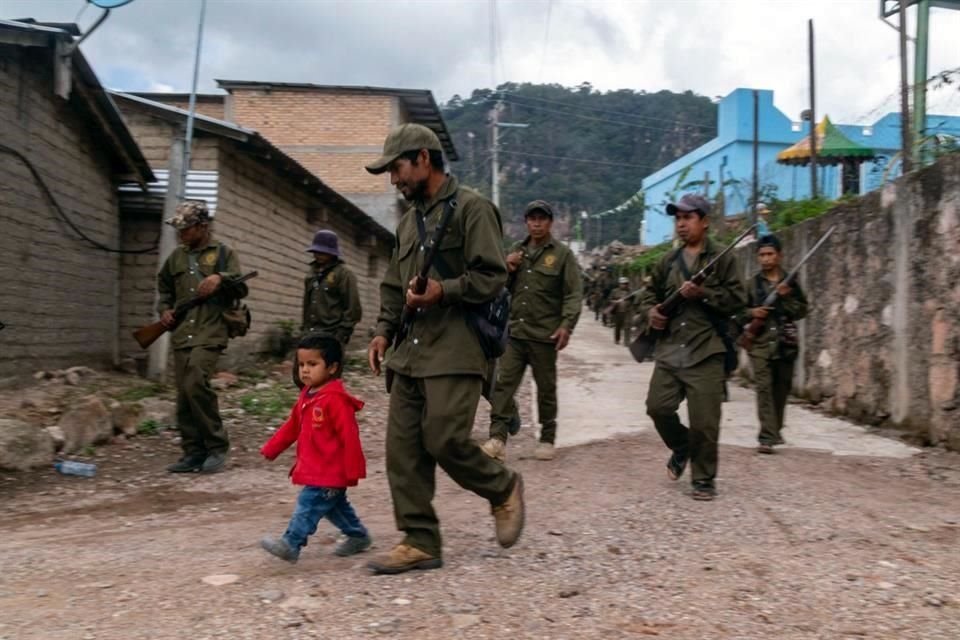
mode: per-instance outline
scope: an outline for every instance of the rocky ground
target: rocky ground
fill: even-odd
[[[95,479],[61,476],[50,469],[0,473],[0,640],[223,638],[262,639],[399,637],[446,638],[772,638],[807,639],[874,638],[931,640],[960,638],[960,456],[932,449],[907,458],[842,456],[797,447],[765,458],[744,447],[721,448],[720,499],[709,504],[690,500],[686,479],[673,483],[665,477],[663,444],[650,431],[561,449],[555,462],[530,460],[535,435],[528,427],[510,445],[510,461],[527,479],[527,532],[509,552],[497,548],[488,506],[441,475],[436,502],[445,534],[445,567],[438,571],[387,577],[367,575],[364,555],[346,559],[333,557],[334,529],[325,524],[294,566],[269,557],[257,546],[260,536],[282,532],[297,493],[286,478],[290,453],[269,464],[256,451],[285,414],[292,394],[283,372],[249,372],[221,394],[234,446],[228,471],[212,476],[170,476],[162,467],[179,455],[174,432],[146,427],[137,434],[71,457],[99,464]],[[348,371],[348,385],[368,403],[360,418],[370,477],[350,497],[382,550],[397,541],[383,465],[386,400],[381,384],[356,364]],[[107,400],[146,394],[169,398],[169,389],[150,388],[124,377],[100,374],[73,386],[49,382],[0,394],[0,415],[41,423],[56,423],[48,405],[97,392]],[[529,390],[524,387],[521,408],[529,422]],[[482,437],[487,414],[481,410],[475,436]],[[593,398],[591,402],[641,402],[619,398]]]

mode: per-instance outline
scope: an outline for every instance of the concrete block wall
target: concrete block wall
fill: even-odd
[[[826,245],[802,270],[801,279],[811,303],[809,317],[801,323],[801,355],[795,381],[796,391],[831,412],[870,424],[887,424],[909,430],[929,442],[960,450],[960,253],[960,156],[953,155],[849,204],[840,205],[827,214],[782,231],[787,266],[796,262],[832,224],[838,227]],[[755,272],[753,246],[741,250],[740,258],[747,274]]]
[[[22,374],[37,369],[49,369],[77,364],[104,366],[114,360],[118,317],[119,255],[99,250],[77,236],[54,211],[29,171],[18,158],[0,151],[0,283],[0,320],[8,326],[0,332],[0,375]],[[120,247],[118,208],[108,161],[101,150],[103,143],[95,125],[84,118],[75,94],[68,102],[54,95],[50,50],[0,46],[0,141],[24,154],[36,167],[67,216],[87,235],[108,247]]]
[[[305,250],[317,228],[328,228],[338,233],[344,260],[357,277],[363,308],[363,319],[355,332],[351,347],[357,348],[365,346],[369,332],[374,327],[379,306],[379,285],[389,260],[391,246],[382,239],[374,240],[368,232],[360,230],[355,223],[321,206],[270,168],[228,148],[236,143],[223,140],[220,157],[218,210],[215,231],[218,237],[238,251],[243,271],[258,270],[260,275],[250,283],[250,295],[247,301],[254,317],[254,326],[248,335],[231,343],[231,350],[253,354],[265,348],[264,341],[270,329],[281,322],[292,321],[299,328],[302,312],[303,279],[312,258]]]

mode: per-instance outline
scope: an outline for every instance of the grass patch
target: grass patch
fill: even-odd
[[[115,398],[120,401],[132,402],[141,400],[146,398],[159,396],[167,393],[170,389],[165,385],[157,383],[154,383],[130,388],[116,394]]]
[[[140,423],[137,428],[137,433],[140,435],[155,435],[163,430],[163,425],[156,421],[148,418]]]
[[[292,406],[298,395],[298,390],[278,385],[269,389],[248,392],[240,397],[240,406],[247,414],[267,418],[285,418],[289,413]]]

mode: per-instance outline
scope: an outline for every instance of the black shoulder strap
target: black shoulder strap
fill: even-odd
[[[319,286],[322,286],[324,280],[330,272],[340,264],[339,259],[333,263],[333,264],[316,274],[316,281]]]
[[[452,216],[454,208],[451,204],[451,200],[457,195],[455,193],[442,201],[444,209],[436,228],[431,236],[428,237],[424,220],[419,211],[414,211],[414,216],[416,220],[418,234],[421,250],[425,249],[428,245],[431,239],[437,236],[437,230],[448,225]],[[438,246],[438,250],[433,252],[433,266],[443,279],[447,279],[455,277],[455,275],[440,254]]]
[[[676,263],[679,269],[680,269],[686,280],[691,280],[692,275],[683,257],[683,247],[676,248],[672,262]]]
[[[216,273],[221,273],[224,269],[226,265],[226,257],[223,243],[218,243],[218,253],[215,270]]]

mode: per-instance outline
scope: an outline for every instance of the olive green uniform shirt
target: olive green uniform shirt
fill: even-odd
[[[159,302],[156,310],[161,314],[168,309],[172,309],[196,296],[200,282],[207,276],[216,273],[219,251],[222,246],[224,254],[224,270],[219,272],[224,282],[240,276],[241,270],[236,251],[211,238],[205,246],[193,252],[183,245],[177,247],[166,260],[158,275]],[[229,300],[224,294],[223,286],[203,304],[191,309],[172,334],[173,349],[200,347],[226,347],[228,340],[227,328],[222,315],[233,299],[245,297],[248,291],[246,284],[242,283],[235,287]]]
[[[779,338],[786,320],[795,321],[804,318],[808,311],[808,303],[804,293],[796,278],[791,285],[792,292],[787,296],[778,296],[760,334],[753,340],[749,356],[770,360],[779,359],[785,355],[795,356],[797,354],[784,354],[779,347]],[[764,277],[760,271],[749,282],[747,307],[738,318],[742,327],[752,320],[750,309],[761,306],[764,300],[775,287],[776,283],[771,282]]]
[[[525,241],[514,246],[510,252],[523,251],[523,257],[520,265],[510,278],[511,299],[510,334],[513,338],[553,343],[551,337],[558,328],[564,328],[572,332],[576,325],[580,314],[582,302],[582,282],[579,267],[571,250],[564,244],[550,237],[539,247],[531,249],[529,236]]]
[[[747,295],[739,275],[735,256],[728,252],[719,262],[714,271],[703,284],[705,296],[698,300],[686,300],[682,302],[676,315],[672,317],[657,341],[654,354],[654,360],[675,368],[686,368],[696,365],[712,355],[725,353],[726,348],[715,327],[714,322],[724,322],[743,311]],[[639,312],[645,319],[651,307],[663,302],[688,279],[677,262],[684,259],[677,249],[666,254],[654,267],[651,284],[639,296]],[[723,248],[708,237],[703,249],[689,270],[691,277],[707,265]]]
[[[343,344],[347,345],[356,325],[362,320],[362,311],[356,277],[339,259],[333,266],[325,268],[314,262],[310,265],[310,269],[304,280],[303,317],[302,331],[320,331],[332,334]]]
[[[417,229],[416,216],[423,216],[427,235],[432,236],[443,213],[445,200],[455,195],[458,203],[439,248],[439,253],[451,273],[460,274],[444,280],[434,264],[428,277],[441,281],[443,296],[439,303],[417,314],[407,338],[387,359],[386,366],[399,374],[415,377],[466,374],[485,375],[488,363],[477,338],[467,323],[465,304],[480,304],[492,300],[507,282],[507,271],[502,248],[502,229],[499,211],[477,192],[459,187],[458,180],[450,175],[434,198],[428,202],[416,202],[403,215],[398,225],[394,250],[380,289],[381,307],[375,335],[385,337],[391,343],[398,329],[408,284],[417,276],[424,260]]]

